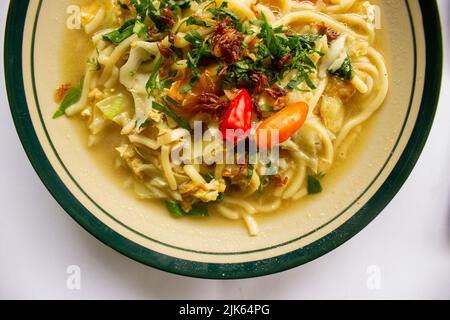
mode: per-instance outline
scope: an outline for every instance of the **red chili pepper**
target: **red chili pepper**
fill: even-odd
[[[252,122],[252,110],[253,110],[251,98],[247,90],[243,89],[238,93],[235,99],[231,101],[223,118],[219,128],[225,140],[226,139],[233,139],[234,143],[236,144],[238,140],[246,139],[251,128]],[[236,134],[236,130],[241,130],[246,133],[244,136]],[[227,133],[227,129],[231,129],[233,130]]]

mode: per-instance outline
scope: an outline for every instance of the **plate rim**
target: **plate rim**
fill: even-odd
[[[96,238],[113,249],[134,260],[163,271],[192,277],[214,279],[238,279],[255,277],[272,274],[293,268],[314,260],[338,247],[361,231],[379,214],[395,196],[411,173],[421,154],[431,129],[439,100],[443,66],[443,40],[438,6],[436,1],[418,0],[422,14],[426,44],[430,39],[434,46],[426,46],[426,66],[424,87],[418,116],[412,133],[400,158],[384,183],[356,214],[332,232],[304,247],[279,256],[255,261],[236,263],[208,263],[185,260],[160,253],[142,246],[126,238],[105,225],[86,209],[73,195],[59,178],[47,158],[33,128],[28,110],[24,89],[22,62],[22,42],[16,39],[23,39],[24,27],[29,1],[24,2],[10,1],[6,23],[4,47],[4,59],[5,81],[9,103],[15,126],[24,149],[34,169],[52,196],[73,219]]]

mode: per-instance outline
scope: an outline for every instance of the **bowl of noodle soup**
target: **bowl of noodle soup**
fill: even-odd
[[[438,11],[435,1],[299,0],[161,0],[41,0],[10,3],[5,43],[5,74],[12,113],[21,141],[36,171],[53,196],[78,223],[110,247],[138,261],[166,271],[195,277],[224,279],[260,276],[295,267],[325,254],[352,237],[376,217],[398,191],[416,163],[431,128],[439,93],[442,65],[442,45]]]

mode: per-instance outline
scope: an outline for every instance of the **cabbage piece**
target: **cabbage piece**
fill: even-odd
[[[112,120],[122,112],[125,108],[125,100],[123,94],[119,93],[108,97],[102,100],[95,105],[102,111],[104,118],[109,119],[107,120]]]
[[[322,102],[320,108],[320,115],[326,128],[331,131],[335,133],[339,132],[344,124],[345,114],[345,110],[342,101],[338,97],[334,97],[322,96]]]
[[[319,76],[322,78],[326,77],[328,71],[333,64],[340,64],[336,60],[340,61],[341,59],[342,63],[347,56],[347,51],[345,46],[346,40],[346,35],[340,37],[332,43],[328,50],[328,51],[322,59],[319,69]],[[343,64],[341,63],[338,68]]]
[[[131,49],[129,57],[127,61],[120,69],[120,83],[130,90],[138,83],[136,75],[138,69],[141,65],[144,60],[148,59],[149,53],[141,48],[138,47]]]

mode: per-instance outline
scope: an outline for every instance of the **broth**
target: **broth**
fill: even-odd
[[[86,67],[85,62],[88,56],[94,49],[88,37],[81,31],[65,30],[61,48],[61,57],[62,71],[61,78],[63,83],[69,82],[74,84],[78,83],[84,72]],[[118,152],[114,149],[119,146],[122,139],[118,129],[111,125],[104,133],[105,138],[102,143],[92,148],[86,147],[92,155],[98,165],[98,168],[107,175],[111,177],[111,180],[122,188],[128,190],[130,197],[135,198],[134,193],[130,190],[123,187],[124,182],[130,175],[127,169],[116,170],[115,161]],[[365,122],[362,132],[353,146],[348,158],[343,161],[337,159],[333,167],[323,180],[324,189],[333,189],[339,180],[344,179],[351,172],[352,164],[359,156],[364,149],[366,139],[372,132],[373,123],[377,121],[377,115],[375,115]],[[79,117],[74,123],[80,138],[87,142],[89,134],[84,121]],[[258,221],[263,221],[272,217],[282,211],[288,206],[292,206],[292,203],[284,202],[282,207],[273,212],[257,216]],[[376,48],[382,52],[386,59],[387,48],[384,47],[383,36],[382,31],[377,31],[377,39]],[[90,2],[86,1],[78,0],[73,2],[81,5]],[[224,220],[219,214],[212,216],[213,219]],[[305,200],[297,200],[298,205]],[[162,203],[158,200],[155,200],[156,203]],[[308,201],[314,201],[313,197]]]

